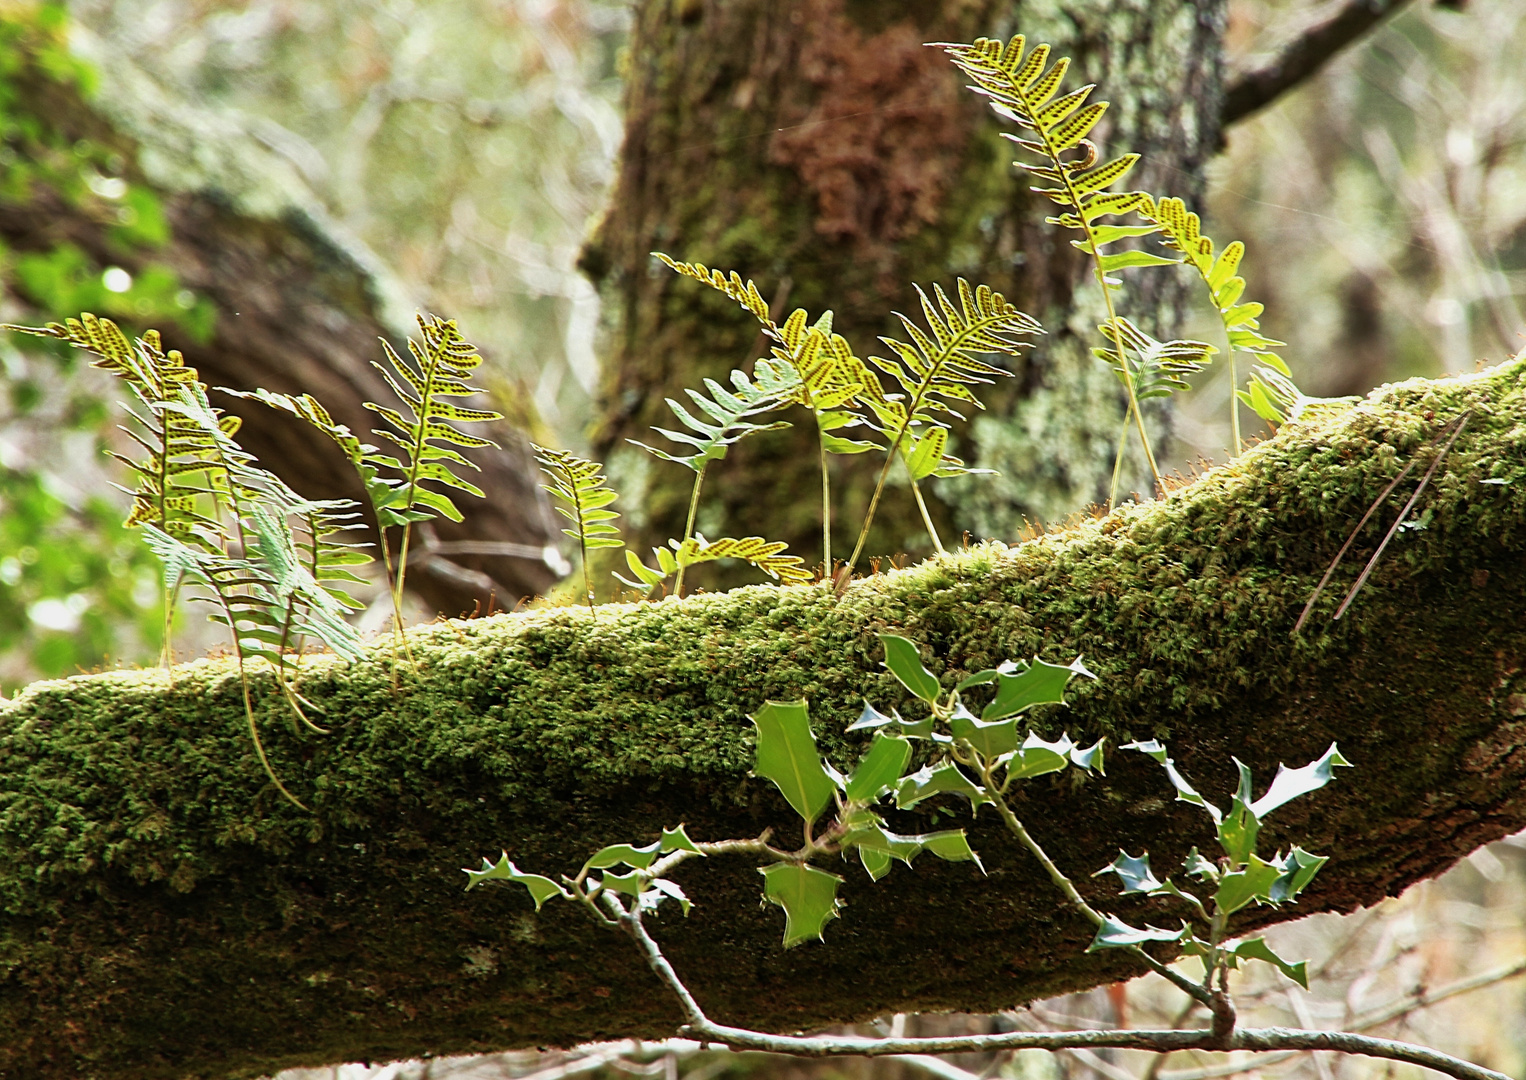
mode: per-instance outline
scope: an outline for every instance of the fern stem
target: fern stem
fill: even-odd
[[[907,468],[912,490],[924,524],[932,541],[938,555],[947,554],[932,522],[918,483],[916,479],[910,475],[910,467],[908,463]]]
[[[1116,451],[1107,507],[1109,514],[1115,508],[1121,475],[1121,471],[1129,433],[1129,425],[1126,417],[1125,423],[1120,427],[1118,445]]]
[[[576,482],[569,474],[568,486],[572,493],[572,498],[579,545],[581,569],[585,587],[585,596],[591,611],[595,606],[595,595],[591,581],[585,532],[587,527],[584,521],[584,510],[580,493]]]
[[[395,638],[401,646],[404,653],[411,661],[411,654],[406,637],[403,632],[402,597],[406,572],[406,567],[411,536],[411,521],[404,523],[394,583],[391,590]],[[410,506],[413,492],[413,485],[410,485]]]
[[[310,810],[286,788],[274,771],[268,759],[259,734],[254,714],[247,673],[245,656],[240,639],[236,618],[220,583],[209,577],[226,619],[237,662],[245,714],[251,739],[257,755],[267,775],[284,797],[297,807],[305,811]]]
[[[1067,168],[1048,131],[1040,128],[1039,132],[1048,154],[1055,164],[1088,242],[1096,276],[1103,295],[1108,325],[1116,347],[1129,404],[1129,411],[1135,421],[1143,449],[1157,490],[1161,483],[1161,476],[1144,425],[1136,394],[1134,376],[1130,370],[1121,329],[1119,325],[1102,261],[1102,254],[1090,221],[1086,216],[1079,193],[1075,189],[1072,171]],[[1126,430],[1129,419],[1126,414],[1124,425]]]
[[[819,453],[819,462],[822,482],[823,556],[824,575],[830,579],[832,572],[831,529],[831,508],[827,453],[825,443],[826,433],[820,426],[818,417]]]
[[[688,541],[693,533],[700,494],[705,472],[708,467],[708,460],[696,471],[687,518],[683,534],[680,539],[680,545]],[[682,589],[686,566],[680,564],[675,578],[674,595],[682,598]]]
[[[1229,397],[1231,421],[1232,445],[1231,457],[1237,457],[1241,450],[1241,436],[1239,414],[1239,400],[1236,394],[1238,387],[1235,359],[1235,350],[1231,342],[1227,350],[1230,379],[1230,393]],[[1228,331],[1226,327],[1226,336]]]
[[[852,571],[863,549],[883,491],[888,474],[901,441],[909,425],[909,421],[903,426],[892,443],[879,477],[853,552],[843,568],[837,589],[839,594],[843,592],[851,579]]]

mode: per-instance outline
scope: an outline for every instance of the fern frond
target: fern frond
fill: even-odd
[[[769,356],[757,359],[753,374],[780,406],[798,404],[810,410],[817,422],[822,486],[823,563],[831,567],[831,499],[826,454],[859,454],[877,446],[871,441],[847,439],[832,432],[861,425],[865,419],[853,410],[865,400],[884,400],[883,390],[875,376],[843,336],[832,333],[833,313],[826,310],[813,325],[804,309],[796,309],[782,324],[776,322],[753,281],[694,263],[681,263],[662,253],[652,253],[679,274],[711,286],[737,302],[761,324],[765,336],[773,342]]]
[[[447,493],[423,486],[429,483],[483,497],[482,490],[453,473],[450,465],[479,468],[451,446],[467,449],[496,446],[491,440],[459,432],[452,424],[490,421],[503,418],[498,412],[463,408],[446,399],[474,396],[484,391],[465,382],[483,359],[464,339],[455,321],[421,314],[416,317],[423,341],[407,341],[413,363],[404,360],[386,341],[381,342],[388,364],[373,362],[407,412],[365,401],[364,407],[381,417],[386,426],[372,432],[398,445],[402,459],[371,453],[363,457],[370,465],[391,468],[402,475],[384,481],[389,492],[372,501],[382,527],[402,526],[440,514],[454,521],[464,520]]]
[[[978,356],[999,353],[1015,356],[1032,344],[1019,339],[1045,332],[1038,322],[1008,303],[1003,295],[983,285],[974,289],[961,277],[957,283],[958,307],[953,304],[938,284],[933,286],[934,302],[919,285],[917,290],[927,330],[902,313],[895,313],[911,342],[883,336],[880,340],[894,352],[895,360],[871,355],[870,362],[892,377],[900,386],[903,393],[868,402],[894,446],[913,424],[947,425],[946,416],[963,417],[953,406],[966,404],[984,408],[969,387],[994,383],[992,376],[1010,377],[1010,372],[981,361]]]
[[[1095,86],[1090,84],[1056,98],[1070,62],[1066,57],[1049,64],[1050,46],[1039,43],[1030,51],[1020,34],[1007,43],[983,37],[972,44],[943,45],[955,64],[974,81],[973,90],[989,98],[993,109],[1034,137],[1005,136],[1042,159],[1042,163],[1015,163],[1045,185],[1031,188],[1062,207],[1062,212],[1048,222],[1083,232],[1083,239],[1072,243],[1091,256],[1106,308],[1105,326],[1113,330],[1120,326],[1111,293],[1122,284],[1110,274],[1128,268],[1173,264],[1175,260],[1140,251],[1104,252],[1108,245],[1140,233],[1137,227],[1102,225],[1101,218],[1128,213],[1150,198],[1142,192],[1108,191],[1130,173],[1140,157],[1131,153],[1098,164],[1099,149],[1087,137],[1108,109],[1108,102],[1086,102]],[[1147,461],[1158,486],[1161,476],[1145,428],[1136,390],[1126,364],[1121,368],[1130,417],[1134,420]],[[1123,338],[1115,334],[1111,343],[1120,356],[1127,348]]]
[[[1237,401],[1243,400],[1264,419],[1271,419],[1270,413],[1281,415],[1274,402],[1279,398],[1253,373],[1248,394],[1241,391],[1234,370],[1235,352],[1249,352],[1285,382],[1292,377],[1285,363],[1273,350],[1287,344],[1260,334],[1259,317],[1264,309],[1262,304],[1242,301],[1246,283],[1238,271],[1245,249],[1240,241],[1231,242],[1216,257],[1214,241],[1201,232],[1201,219],[1179,197],[1145,201],[1135,212],[1160,230],[1164,246],[1181,252],[1203,282],[1228,340],[1232,390],[1231,407],[1231,435],[1236,454],[1241,446]]]
[[[592,586],[587,553],[589,549],[624,547],[619,528],[611,523],[621,515],[609,508],[617,499],[617,494],[605,486],[606,478],[602,473],[603,464],[578,457],[566,451],[547,448],[531,443],[538,462],[552,483],[542,487],[569,505],[556,507],[557,512],[572,522],[573,528],[563,530],[564,534],[576,539],[579,545],[586,597],[591,608],[594,604],[595,594]]]
[[[632,587],[652,589],[672,575],[697,564],[725,558],[740,559],[756,566],[786,585],[803,583],[811,580],[811,573],[805,569],[801,557],[782,554],[788,546],[783,542],[769,542],[760,537],[730,538],[707,541],[701,533],[681,541],[670,540],[667,548],[653,548],[657,568],[648,567],[631,551],[627,550],[625,558],[636,580],[615,573],[617,579]]]
[[[207,497],[216,497],[220,465],[215,450],[215,438],[198,421],[183,414],[186,393],[205,392],[195,369],[186,365],[179,350],[164,352],[158,332],[150,330],[134,343],[113,321],[86,314],[42,327],[7,325],[4,329],[60,340],[99,357],[92,366],[106,370],[123,382],[140,407],[125,410],[138,426],[124,431],[146,454],[138,460],[113,452],[137,479],[128,491],[134,501],[125,524],[130,528],[150,523],[168,532],[210,544],[218,544],[215,500],[210,515],[206,510]]]
[[[1016,355],[1032,344],[1020,339],[1045,332],[1038,322],[1009,303],[1002,294],[982,285],[972,289],[968,281],[959,277],[956,292],[960,303],[956,307],[939,285],[934,285],[932,299],[920,286],[916,287],[927,330],[902,313],[896,313],[910,341],[881,337],[894,354],[894,360],[872,355],[869,360],[900,385],[901,393],[865,398],[889,450],[854,550],[847,563],[842,579],[845,583],[863,548],[892,462],[903,451],[919,455],[918,467],[927,464],[921,458],[936,451],[936,463],[924,476],[945,469],[944,475],[957,475],[964,463],[942,453],[947,436],[930,436],[930,431],[948,427],[947,416],[963,417],[954,406],[984,407],[970,387],[992,384],[993,377],[1011,374],[978,358],[993,353]],[[941,543],[930,529],[935,547],[941,550]]]
[[[673,454],[637,440],[627,440],[657,457],[680,464],[699,474],[712,461],[723,459],[731,446],[750,435],[791,426],[785,421],[755,424],[749,418],[768,413],[779,406],[779,398],[763,392],[740,371],[732,373],[734,392],[726,390],[713,379],[703,380],[710,397],[692,389],[684,389],[699,411],[711,419],[707,421],[698,418],[672,398],[665,400],[682,424],[695,434],[661,428],[652,429],[673,441],[693,447],[693,454]]]
[[[1145,333],[1126,318],[1118,317],[1116,327],[1099,326],[1105,338],[1121,338],[1128,348],[1124,353],[1103,348],[1093,348],[1093,354],[1108,364],[1122,381],[1132,379],[1139,400],[1168,396],[1176,391],[1189,388],[1184,376],[1200,371],[1218,350],[1209,343],[1186,338],[1162,342]]]

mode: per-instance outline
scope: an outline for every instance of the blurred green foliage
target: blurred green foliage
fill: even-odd
[[[0,468],[0,653],[10,654],[3,669],[11,679],[61,676],[95,668],[117,658],[150,655],[156,650],[159,632],[157,563],[136,534],[122,527],[120,508],[101,498],[89,497],[76,506],[52,490],[49,477],[37,470]]]

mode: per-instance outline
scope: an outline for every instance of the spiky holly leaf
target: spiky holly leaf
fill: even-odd
[[[907,638],[895,634],[881,633],[877,635],[885,648],[884,666],[912,693],[928,703],[937,701],[941,689],[938,679],[923,665],[916,645]]]
[[[1121,848],[1117,857],[1108,865],[1095,872],[1092,876],[1096,877],[1106,873],[1115,873],[1122,883],[1122,894],[1141,893],[1151,893],[1162,888],[1162,883],[1154,877],[1150,867],[1148,852],[1136,858],[1130,856]]]
[[[1167,931],[1148,926],[1143,930],[1135,928],[1112,916],[1103,916],[1104,921],[1098,928],[1093,940],[1086,951],[1092,952],[1110,948],[1128,948],[1151,942],[1176,942],[1181,939],[1183,931]]]
[[[555,897],[569,898],[569,894],[560,885],[548,878],[538,875],[521,873],[504,852],[496,865],[484,857],[482,870],[463,869],[469,878],[468,890],[486,881],[503,880],[524,885],[530,893],[537,912],[546,900]]]
[[[831,799],[835,786],[823,763],[810,728],[806,701],[768,702],[752,718],[757,733],[754,774],[772,781],[790,804],[806,821],[814,821]]]
[[[776,863],[759,871],[765,878],[764,898],[782,908],[787,916],[783,944],[786,949],[809,940],[820,940],[826,923],[837,916],[840,903],[835,893],[844,878],[808,865],[789,863]]]
[[[998,675],[998,689],[995,698],[982,710],[981,719],[989,721],[1016,715],[1038,704],[1064,704],[1064,692],[1071,678],[1077,675],[1096,678],[1078,658],[1069,665],[1054,665],[1036,657],[1028,666]]]
[[[853,771],[846,784],[845,795],[849,801],[868,803],[875,801],[894,786],[901,776],[910,757],[911,747],[905,738],[880,732],[875,735],[870,747]]]
[[[1238,943],[1232,951],[1236,958],[1244,960],[1254,959],[1269,963],[1278,968],[1285,975],[1306,990],[1308,989],[1307,960],[1291,963],[1277,955],[1266,943],[1265,939],[1257,937]]]

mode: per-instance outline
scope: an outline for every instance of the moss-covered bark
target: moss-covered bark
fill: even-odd
[[[883,351],[877,335],[902,332],[890,313],[917,311],[912,283],[951,285],[958,274],[988,284],[1046,324],[1051,334],[985,397],[991,411],[957,433],[958,451],[1004,473],[1003,479],[939,485],[936,515],[944,532],[1015,538],[1024,518],[1055,521],[1106,495],[1123,400],[1116,379],[1088,353],[1101,302],[1074,293],[1087,272],[1081,256],[1044,220],[1054,205],[1028,193],[998,122],[931,42],[1022,32],[1076,58],[1072,83],[1097,82],[1112,105],[1105,141],[1109,152],[1140,151],[1147,163],[1131,181],[1192,199],[1199,194],[1202,165],[1217,145],[1223,0],[1164,5],[1109,1],[997,0],[924,2],[650,0],[638,7],[628,80],[626,137],[611,212],[584,254],[583,266],[602,287],[611,326],[604,407],[595,438],[622,490],[645,509],[634,527],[639,544],[662,542],[682,530],[690,477],[675,467],[646,460],[625,439],[651,440],[649,425],[674,426],[663,399],[750,362],[763,349],[756,324],[727,301],[656,266],[652,249],[751,276],[779,309],[835,310],[835,327],[864,355]],[[820,561],[820,500],[802,496],[818,488],[815,426],[807,418],[792,430],[753,438],[737,447],[707,482],[718,498],[699,526],[709,536],[761,534],[788,541],[809,562]],[[835,459],[840,558],[858,528],[879,463],[867,456]],[[869,553],[930,550],[904,482],[897,480]],[[1169,275],[1156,275],[1133,315],[1170,327],[1177,297]]]
[[[259,698],[274,766],[315,812],[305,816],[273,794],[250,752],[232,667],[216,660],[164,671],[92,675],[33,686],[0,712],[0,1076],[37,1078],[255,1076],[283,1066],[668,1034],[678,1017],[628,943],[563,903],[534,915],[523,889],[463,891],[460,868],[505,848],[521,867],[557,874],[606,841],[645,841],[681,820],[695,837],[749,836],[790,816],[766,784],[749,779],[749,714],[767,699],[809,698],[826,749],[846,761],[860,697],[914,711],[880,667],[875,631],[893,629],[918,639],[945,682],[1008,657],[1085,658],[1102,677],[1036,723],[1087,738],[1162,737],[1205,793],[1229,788],[1236,754],[1265,782],[1279,760],[1302,764],[1336,739],[1357,768],[1332,787],[1279,811],[1263,838],[1335,856],[1297,911],[1251,911],[1246,925],[1376,902],[1526,821],[1526,359],[1478,377],[1397,385],[1338,415],[1310,418],[1166,499],[1010,549],[993,543],[855,584],[840,601],[823,587],[761,587],[647,604],[555,609],[421,628],[412,635],[417,667],[392,691],[385,651],[354,667],[317,662],[302,687],[334,734],[296,737],[267,685]],[[680,874],[699,905],[688,920],[665,914],[659,934],[715,1018],[789,1030],[897,1009],[994,1009],[1120,975],[1082,952],[1090,929],[992,822],[955,807],[988,869],[927,861],[874,886],[848,867],[847,910],[822,943],[781,951],[779,912],[758,908],[758,875],[747,862],[708,860]],[[1019,812],[1103,909],[1145,917],[1085,876],[1125,846],[1168,863],[1208,837],[1199,811],[1177,803],[1152,761],[1115,754],[1105,780],[1040,779],[1025,788]],[[1424,527],[1401,532],[1344,620],[1330,618],[1409,486],[1362,537],[1302,634],[1291,630],[1313,586],[1355,522],[1406,461],[1434,461],[1445,425],[1468,409],[1468,426],[1420,501]]]

